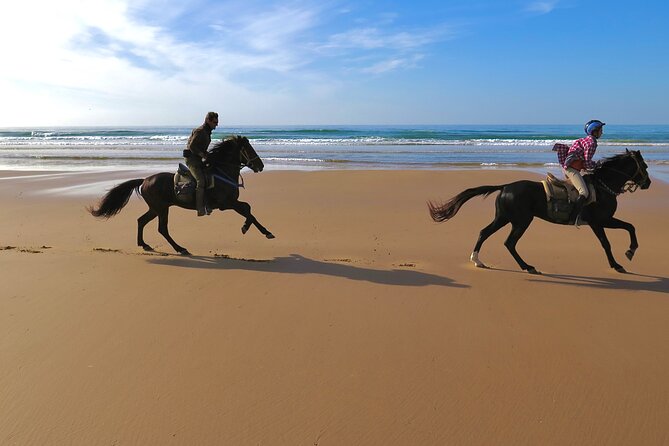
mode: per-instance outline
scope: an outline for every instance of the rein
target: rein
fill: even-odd
[[[617,196],[623,193],[624,193],[624,191],[616,192],[614,191],[600,179],[596,179],[599,184],[604,190],[612,195]]]
[[[240,173],[239,177],[242,181],[239,183],[231,179],[227,174],[217,167],[214,167],[214,170],[220,174],[212,173],[213,177],[223,182],[236,188],[244,188],[244,182],[243,178]]]
[[[239,172],[237,177],[241,179],[241,184],[234,179],[222,170],[219,166],[229,166],[236,168],[240,171],[245,167],[251,168],[252,162],[261,158],[257,154],[252,159],[249,155],[246,147],[240,141],[241,137],[237,136],[238,137],[228,138],[225,142],[233,140],[239,148],[239,161],[236,163],[230,163],[216,162],[211,164],[211,168],[217,173],[212,173],[213,177],[223,182],[236,188],[244,188],[244,180],[241,174]]]
[[[619,195],[626,192],[634,193],[639,187],[639,183],[634,179],[637,175],[642,174],[641,180],[644,180],[648,178],[648,174],[644,172],[640,165],[638,160],[634,156],[630,155],[637,165],[637,168],[634,174],[630,175],[620,170],[608,166],[602,165],[601,168],[610,170],[614,172],[622,175],[628,179],[625,182],[621,187],[619,192],[614,191],[600,179],[598,177],[597,182],[603,187],[605,191],[615,196]]]

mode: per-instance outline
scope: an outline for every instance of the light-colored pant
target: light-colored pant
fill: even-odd
[[[563,169],[566,177],[570,179],[572,183],[579,193],[579,195],[583,196],[587,198],[589,196],[589,192],[588,187],[585,181],[579,171],[573,168],[569,167],[564,169]]]

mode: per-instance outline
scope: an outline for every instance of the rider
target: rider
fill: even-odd
[[[211,141],[211,137],[212,131],[218,126],[218,113],[214,112],[208,112],[202,125],[193,130],[187,144],[187,148],[183,153],[187,165],[189,169],[196,181],[196,207],[198,216],[208,215],[212,212],[206,208],[205,195],[205,185],[204,162],[207,156],[207,149]]]
[[[570,179],[575,188],[578,190],[579,194],[574,206],[571,217],[578,227],[581,217],[581,212],[589,196],[589,192],[588,187],[581,174],[582,170],[590,171],[594,169],[596,164],[592,159],[596,151],[598,143],[597,140],[602,136],[605,123],[598,120],[590,120],[585,124],[584,129],[587,136],[577,140],[567,149],[566,145],[557,144],[554,150],[558,150],[558,158],[566,177]]]

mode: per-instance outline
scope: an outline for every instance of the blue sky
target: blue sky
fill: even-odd
[[[207,110],[218,110],[224,125],[347,124],[572,124],[596,117],[612,124],[669,124],[669,7],[662,1],[509,0],[503,1],[287,1],[248,0],[218,1],[182,0],[38,0],[28,3],[9,2],[0,14],[0,99],[0,127],[48,125],[189,125],[199,123]]]

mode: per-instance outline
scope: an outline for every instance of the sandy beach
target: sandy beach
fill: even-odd
[[[269,241],[253,228],[242,236],[242,217],[230,211],[196,219],[194,211],[171,208],[170,231],[176,241],[190,250],[192,257],[177,256],[157,231],[156,220],[147,226],[144,239],[157,250],[149,254],[136,247],[136,220],[147,207],[135,196],[121,214],[107,221],[96,220],[85,211],[113,184],[142,175],[125,172],[94,173],[0,172],[0,445],[661,445],[669,443],[669,335],[668,184],[655,180],[649,190],[620,196],[617,217],[635,224],[640,246],[632,262],[623,256],[630,242],[625,230],[607,230],[614,254],[630,274],[618,274],[609,267],[602,248],[588,227],[574,228],[535,220],[517,247],[522,256],[544,274],[536,277],[521,271],[502,243],[510,230],[504,228],[486,242],[480,256],[492,269],[476,269],[468,260],[480,229],[492,221],[495,197],[471,199],[453,220],[439,225],[429,218],[426,200],[445,200],[468,187],[542,177],[535,173],[509,170],[272,172],[246,175],[242,199],[252,205],[254,214],[277,238]]]

